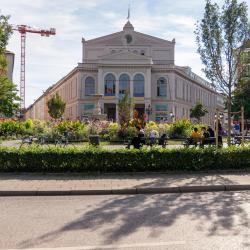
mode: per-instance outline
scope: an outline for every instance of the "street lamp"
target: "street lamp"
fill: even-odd
[[[174,112],[170,112],[171,121],[173,122],[175,117],[176,116],[172,113]]]
[[[146,112],[148,116],[148,120],[149,122],[149,117],[152,113],[153,110],[152,109],[151,105],[149,104],[145,111],[146,111]]]

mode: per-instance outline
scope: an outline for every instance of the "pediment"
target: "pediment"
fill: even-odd
[[[166,40],[156,37],[142,33],[134,31],[133,31],[129,34],[131,34],[133,38],[133,42],[130,44],[133,46],[166,46],[164,47],[174,45],[175,42]],[[87,45],[94,46],[98,46],[102,45],[109,46],[119,46],[124,45],[124,37],[127,33],[124,31],[120,31],[122,32],[119,32],[104,36],[86,41]]]
[[[153,46],[151,45],[158,46],[164,46],[174,45],[175,42],[174,41],[170,41],[156,37],[146,34],[138,32],[134,32],[135,40],[135,45],[148,45]]]
[[[100,63],[106,63],[125,64],[131,64],[129,63],[138,64],[150,64],[152,63],[152,59],[148,57],[140,55],[137,54],[130,51],[121,51],[123,52],[113,53],[115,54],[110,54],[100,57]]]

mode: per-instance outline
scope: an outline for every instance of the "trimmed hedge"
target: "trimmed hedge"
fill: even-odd
[[[0,172],[54,172],[118,172],[169,171],[185,171],[208,170],[237,169],[243,169],[250,168],[250,147],[234,147],[217,150],[213,148],[201,149],[154,149],[132,150],[115,150],[111,151],[98,148],[75,148],[71,147],[63,148],[53,147],[49,148],[37,147],[25,147],[20,149],[0,147]]]

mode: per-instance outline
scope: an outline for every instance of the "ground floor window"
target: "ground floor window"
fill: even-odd
[[[168,120],[168,115],[167,114],[164,114],[160,115],[156,115],[155,117],[155,121],[160,123],[161,122],[167,122]]]
[[[104,106],[104,113],[107,114],[107,119],[111,121],[116,121],[116,104],[109,103],[105,103]]]

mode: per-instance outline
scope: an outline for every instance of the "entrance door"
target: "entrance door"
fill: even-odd
[[[104,113],[107,114],[107,119],[109,120],[116,121],[116,104],[104,104]]]
[[[135,109],[138,113],[139,117],[143,117],[143,116],[145,112],[145,104],[135,104]]]

